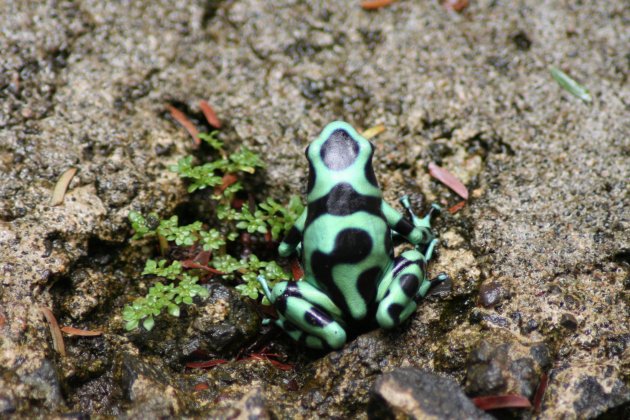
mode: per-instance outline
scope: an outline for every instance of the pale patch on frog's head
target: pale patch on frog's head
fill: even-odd
[[[317,174],[328,172],[340,172],[348,170],[356,177],[363,174],[368,181],[375,186],[377,185],[372,166],[373,145],[363,137],[350,125],[341,121],[336,121],[327,125],[319,136],[307,148],[305,152],[310,167],[309,186],[310,190]]]

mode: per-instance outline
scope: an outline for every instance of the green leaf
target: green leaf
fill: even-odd
[[[259,155],[251,151],[244,147],[239,151],[228,156],[231,163],[227,168],[227,172],[236,172],[240,171],[250,173],[254,173],[256,167],[263,167],[264,165]]]
[[[210,295],[209,294],[208,290],[204,287],[199,286],[198,295],[202,298],[206,298]]]
[[[199,234],[201,238],[201,243],[205,251],[213,250],[217,250],[224,246],[226,242],[222,234],[218,230],[214,229],[211,229],[207,231],[200,231]]]
[[[179,173],[180,177],[189,179],[191,183],[188,188],[189,192],[193,192],[198,189],[202,189],[219,185],[222,183],[222,175],[214,172],[218,170],[224,170],[228,167],[229,163],[227,160],[218,160],[201,165],[195,166],[192,165],[192,155],[179,160],[177,164],[170,167],[173,172]]]
[[[245,267],[245,265],[230,255],[226,254],[224,255],[218,255],[213,258],[211,263],[213,267],[220,271],[229,275],[229,274],[234,272]],[[230,276],[226,277],[229,278]]]
[[[128,332],[137,328],[139,324],[139,321],[137,320],[130,320],[125,323],[125,328]]]
[[[198,136],[201,140],[205,141],[210,147],[218,151],[221,151],[223,146],[223,142],[217,138],[217,136],[219,132],[217,131],[213,131],[209,133],[199,133]]]
[[[552,76],[561,87],[573,95],[577,97],[586,102],[591,102],[591,98],[590,94],[587,89],[574,80],[561,70],[554,66],[550,67],[550,72]]]
[[[140,239],[146,236],[150,236],[155,234],[156,224],[159,220],[158,216],[154,213],[150,213],[146,218],[142,216],[139,212],[134,211],[130,211],[128,217],[132,225],[132,229],[134,230],[134,236],[131,238],[135,240]]]
[[[143,275],[153,275],[166,278],[170,280],[174,280],[180,275],[182,271],[182,267],[181,262],[175,261],[169,265],[167,265],[167,260],[163,259],[158,262],[154,260],[149,259],[146,263],[144,268]],[[159,283],[157,284],[160,285],[160,291],[163,286]]]
[[[148,331],[151,331],[155,324],[153,317],[149,317],[145,319],[143,323],[144,328]]]
[[[179,317],[180,313],[180,309],[177,305],[173,304],[169,304],[167,310],[169,314],[175,317]]]

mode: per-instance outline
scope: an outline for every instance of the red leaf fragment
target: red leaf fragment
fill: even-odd
[[[224,273],[220,271],[206,265],[203,265],[198,263],[193,260],[183,260],[185,261],[181,261],[182,267],[186,268],[195,269],[199,269],[210,272],[214,274],[222,275],[226,273]]]
[[[63,338],[57,321],[54,315],[50,309],[46,307],[40,307],[40,311],[41,311],[48,322],[52,337],[53,341],[53,347],[61,356],[65,357],[66,353]]]
[[[443,7],[447,10],[456,12],[460,12],[467,8],[469,4],[469,0],[443,0],[442,3]]]
[[[540,382],[536,391],[533,401],[534,413],[539,413],[541,408],[545,393],[548,383],[549,377],[547,373],[543,373],[541,376]]]
[[[86,330],[75,328],[70,326],[66,326],[61,328],[61,331],[69,335],[80,336],[89,337],[94,336],[98,336],[102,335],[102,331],[98,330]]]
[[[50,205],[52,206],[56,206],[63,203],[66,192],[71,181],[77,171],[77,168],[69,168],[61,175],[56,184],[51,198]]]
[[[454,214],[456,213],[464,207],[466,203],[466,201],[462,201],[458,203],[449,208],[448,211],[450,214]]]
[[[388,6],[395,2],[395,0],[367,0],[362,2],[361,3],[361,7],[365,10],[376,10],[380,8]]]
[[[169,112],[174,119],[181,125],[185,128],[192,138],[194,143],[196,147],[200,145],[201,141],[198,136],[199,132],[192,122],[187,118],[185,114],[176,108],[169,104],[167,104],[166,107]]]
[[[226,173],[222,178],[222,183],[221,185],[216,187],[214,191],[215,194],[218,195],[220,194],[226,189],[233,184],[238,181],[238,177],[235,175],[231,173]]]
[[[270,363],[275,367],[279,369],[284,371],[288,371],[293,370],[294,366],[290,364],[281,363],[281,362],[273,360],[269,360]]]
[[[430,174],[439,181],[448,187],[464,199],[468,199],[469,194],[466,186],[453,175],[445,169],[441,168],[432,161],[428,166]]]
[[[299,263],[297,259],[292,259],[291,264],[291,269],[292,275],[294,280],[298,280],[304,277],[304,272]]]
[[[271,359],[268,357],[280,357],[280,355],[272,353],[254,353],[249,356],[238,360],[241,361],[258,360],[268,361],[270,363],[275,367],[281,370],[289,371],[293,369],[293,365],[282,363],[276,360]]]
[[[213,109],[206,101],[202,100],[198,103],[206,119],[211,126],[217,129],[221,129],[221,123]]]
[[[498,395],[494,396],[484,396],[472,398],[472,402],[480,409],[485,411],[490,410],[504,408],[531,408],[531,403],[526,397],[519,395]]]
[[[207,266],[210,260],[211,252],[212,251],[201,251],[194,257],[193,262],[204,266]]]
[[[209,368],[222,364],[228,363],[228,360],[222,359],[214,359],[214,360],[199,362],[189,362],[185,364],[186,369],[187,368]]]
[[[205,383],[199,383],[194,386],[194,391],[201,391],[209,389],[209,385],[208,384],[204,382]]]

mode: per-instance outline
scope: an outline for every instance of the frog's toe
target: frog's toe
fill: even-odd
[[[434,251],[439,242],[440,241],[436,238],[437,239],[433,239],[429,244],[425,253],[425,259],[427,262],[431,260]]]
[[[295,248],[288,244],[288,243],[282,242],[279,246],[278,248],[278,252],[281,257],[286,257],[290,256],[293,252]]]

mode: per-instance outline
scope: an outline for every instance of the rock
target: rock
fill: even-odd
[[[246,303],[233,289],[214,283],[207,286],[210,296],[202,299],[195,309],[195,313],[191,315],[192,319],[192,331],[188,339],[194,341],[198,340],[200,345],[199,350],[215,354],[226,355],[247,345],[258,333],[260,324],[260,318],[252,306]]]
[[[149,363],[132,354],[126,353],[118,356],[116,374],[123,392],[123,397],[131,403],[125,408],[126,414],[129,418],[168,417],[182,415],[187,409],[187,401],[179,391],[171,385],[175,382],[170,374],[156,363]]]
[[[50,360],[45,360],[37,370],[26,374],[21,378],[24,383],[32,387],[31,396],[32,400],[40,400],[49,409],[54,410],[59,408],[64,405],[59,376],[56,366]]]
[[[549,350],[544,344],[528,347],[515,342],[491,344],[488,340],[481,340],[470,354],[466,377],[466,393],[473,396],[508,394],[516,394],[531,399],[534,395],[542,374],[549,366],[550,361],[548,356]]]
[[[486,310],[483,308],[474,308],[469,315],[469,323],[474,324],[479,323],[492,325],[502,327],[508,327],[510,323],[509,319],[506,318],[499,315],[495,312]]]
[[[370,398],[370,390],[376,377],[389,365],[387,355],[391,350],[388,345],[388,340],[384,340],[385,333],[381,329],[359,336],[342,349],[328,354],[308,366],[308,381],[305,387],[298,393],[293,393],[288,396],[286,404],[292,408],[284,408],[283,412],[292,417],[296,416],[300,413],[314,413],[318,416],[351,417],[364,413]],[[298,406],[301,410],[294,409]]]
[[[479,290],[479,302],[483,307],[490,308],[498,305],[505,298],[507,294],[503,287],[501,283],[497,281],[491,281],[491,282],[482,284]]]
[[[578,328],[578,322],[575,316],[569,313],[563,313],[560,320],[560,325],[569,330],[574,331]]]
[[[0,392],[0,415],[5,416],[12,414],[16,411],[16,406],[14,397],[10,396],[8,391],[3,391],[5,392]]]
[[[163,313],[156,321],[155,326],[150,332],[141,327],[130,334],[131,341],[144,351],[163,357],[173,369],[179,370],[187,359],[191,358],[193,354],[202,355],[206,358],[226,358],[245,346],[259,333],[260,318],[251,305],[244,302],[236,291],[219,283],[211,283],[205,286],[209,292],[209,296],[205,298],[195,297],[195,305],[182,305],[179,318]]]
[[[213,418],[220,418],[240,420],[256,419],[267,420],[271,418],[267,409],[261,388],[257,387],[248,392],[239,400],[229,406],[212,411],[206,414]]]
[[[592,418],[596,416],[602,416],[606,414],[610,416],[615,412],[622,415],[622,411],[630,414],[630,386],[619,380],[604,384],[599,382],[598,377],[588,376],[581,380],[577,385],[575,390],[579,396],[573,404],[577,417]]]
[[[577,375],[570,369],[561,368],[553,374],[550,379],[546,400],[549,405],[560,399],[561,403],[553,410],[560,416],[571,416],[579,418],[626,419],[630,411],[630,387],[626,380],[620,379],[620,373],[611,366],[602,366],[582,365],[581,370],[581,375]]]
[[[441,376],[429,371],[412,368],[398,368],[391,372],[381,375],[376,381],[372,391],[373,395],[368,414],[369,418],[412,418],[417,419],[440,418],[492,419],[492,417],[479,410],[464,393],[462,389],[453,379]]]

